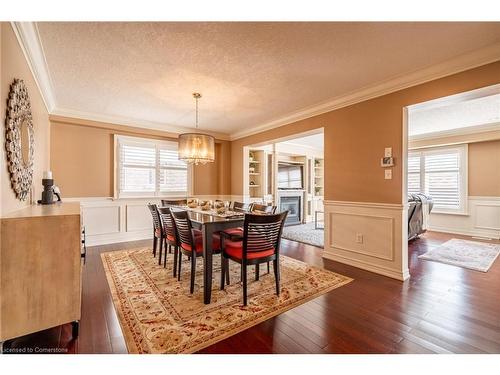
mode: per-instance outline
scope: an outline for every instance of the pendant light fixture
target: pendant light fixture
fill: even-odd
[[[191,164],[205,164],[209,162],[214,162],[215,158],[215,140],[213,136],[208,135],[196,132],[192,133],[186,133],[179,135],[179,146],[178,144],[179,159]],[[196,129],[198,129],[198,101],[201,97],[201,93],[193,93],[196,103]]]

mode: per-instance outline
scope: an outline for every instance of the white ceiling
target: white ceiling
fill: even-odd
[[[191,94],[197,90],[203,94],[200,104],[200,128],[230,134],[238,134],[332,99],[447,61],[461,55],[500,42],[500,23],[341,23],[175,23],[51,23],[37,23],[39,37],[45,57],[56,107],[59,112],[94,114],[111,118],[125,118],[131,121],[156,123],[166,127],[192,127],[194,123],[194,103]]]
[[[314,148],[314,149],[324,151],[324,134],[322,133],[312,135],[296,138],[283,142],[279,142],[282,144],[288,144],[301,147]]]
[[[465,101],[426,109],[423,105],[421,109],[410,111],[408,130],[409,136],[418,136],[431,133],[443,132],[481,126],[489,125],[497,123],[500,124],[500,94],[498,94]]]

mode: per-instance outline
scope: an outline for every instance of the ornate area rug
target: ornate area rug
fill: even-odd
[[[196,287],[193,295],[189,294],[190,263],[183,257],[181,282],[172,276],[173,253],[168,255],[167,268],[158,265],[149,248],[108,252],[101,255],[113,299],[129,353],[192,353],[259,323],[331,290],[349,283],[352,279],[335,273],[314,267],[285,256],[281,256],[281,297],[276,296],[273,271],[268,275],[266,265],[261,265],[260,281],[255,281],[253,266],[248,269],[248,306],[242,306],[242,288],[240,282],[240,266],[230,260],[231,285],[220,291],[220,255],[214,255],[214,278],[211,304],[207,305],[203,303],[202,279],[203,261],[200,257],[197,262]]]
[[[452,239],[437,247],[420,256],[418,258],[449,264],[483,272],[487,272],[497,257],[500,252],[500,245],[487,243],[457,239]]]
[[[315,229],[314,221],[306,224],[294,225],[284,227],[282,237],[287,239],[296,241],[304,243],[323,248],[324,246],[324,229]]]

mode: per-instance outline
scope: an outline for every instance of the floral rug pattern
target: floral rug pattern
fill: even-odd
[[[281,292],[279,298],[275,293],[275,284],[273,270],[268,274],[266,264],[261,265],[260,280],[255,282],[253,265],[248,270],[248,306],[242,306],[242,289],[240,281],[240,265],[230,261],[230,271],[231,285],[225,287],[224,291],[219,290],[220,284],[220,255],[214,255],[213,268],[213,287],[211,304],[205,305],[202,298],[203,258],[198,258],[197,264],[195,293],[189,294],[190,264],[185,257],[182,265],[181,282],[172,276],[173,254],[169,254],[166,268],[159,266],[149,247],[129,250],[115,251],[101,254],[104,267],[117,313],[129,353],[192,353],[288,310],[329,291],[349,283],[353,279],[332,272],[314,267],[285,256],[280,256],[281,278]]]

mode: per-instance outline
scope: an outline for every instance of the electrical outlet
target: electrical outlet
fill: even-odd
[[[390,169],[385,169],[385,179],[388,180],[392,179],[392,170]]]
[[[363,242],[363,235],[360,233],[356,233],[356,243],[362,244]]]

